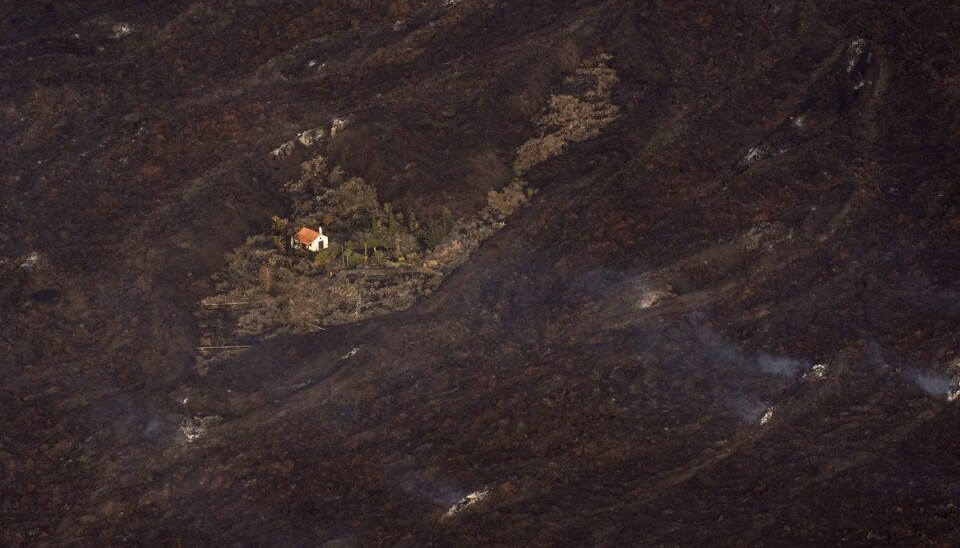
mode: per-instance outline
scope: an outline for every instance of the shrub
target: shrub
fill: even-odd
[[[331,244],[328,248],[316,254],[313,262],[313,266],[319,268],[327,265],[337,257],[342,252],[336,244]]]
[[[355,244],[351,241],[347,241],[344,245],[341,255],[344,261],[344,266],[350,266],[352,257],[354,256],[354,250]]]
[[[500,192],[496,191],[490,190],[487,197],[489,206],[493,208],[501,217],[509,217],[518,207],[526,202],[532,194],[526,194],[524,191],[524,184],[520,179],[515,179],[511,184],[505,187]]]
[[[365,237],[363,243],[365,257],[371,248],[374,252],[379,248],[386,248],[386,231],[381,222],[377,219],[373,219],[371,230]]]
[[[451,230],[455,221],[453,214],[446,206],[442,211],[439,219],[430,220],[425,228],[421,233],[421,237],[426,247],[432,249],[436,247]]]
[[[271,219],[272,223],[273,233],[278,236],[285,236],[289,226],[289,220],[275,215]]]
[[[347,263],[350,268],[355,268],[362,264],[366,261],[366,257],[364,255],[357,253],[353,253],[347,258]]]
[[[420,235],[424,242],[425,248],[432,249],[437,246],[446,234],[440,221],[436,220],[430,220],[425,228]]]

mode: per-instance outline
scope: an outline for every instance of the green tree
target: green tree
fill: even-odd
[[[341,254],[341,249],[337,244],[331,243],[328,248],[316,254],[313,263],[314,267],[320,268],[325,266]]]
[[[432,249],[436,247],[450,231],[453,227],[455,220],[452,212],[445,206],[442,210],[440,218],[430,220],[424,229],[421,233],[421,237],[426,247]]]
[[[273,235],[271,239],[273,244],[276,249],[282,252],[286,252],[289,238],[289,222],[287,219],[274,215],[271,219]]]
[[[368,249],[372,248],[372,251],[376,251],[378,248],[382,248],[386,246],[385,241],[385,231],[381,221],[378,219],[373,219],[370,233],[365,237],[363,242],[364,248],[364,256],[366,257],[368,253]]]
[[[289,220],[275,215],[271,218],[272,224],[273,233],[278,236],[285,236],[289,228]]]

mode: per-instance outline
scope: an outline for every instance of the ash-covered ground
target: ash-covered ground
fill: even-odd
[[[256,0],[130,2],[7,2],[0,11],[0,537],[4,545],[263,545],[304,546],[957,545],[960,540],[960,131],[960,6],[950,2],[654,1]],[[306,145],[270,155],[308,130],[333,127],[322,149],[324,166],[375,189],[374,209],[426,220],[449,216],[461,227],[416,254],[443,275],[381,310],[247,340],[247,348],[198,369],[198,349],[209,337],[195,311],[218,296],[217,276],[248,240],[271,233],[271,217],[295,215],[288,188],[321,153]],[[313,317],[288,299],[324,300],[323,272],[307,261],[276,307],[301,325]],[[344,260],[343,285],[366,267]]]

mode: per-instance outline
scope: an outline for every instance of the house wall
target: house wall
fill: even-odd
[[[328,237],[322,235],[314,240],[308,247],[309,250],[316,252],[328,248]]]

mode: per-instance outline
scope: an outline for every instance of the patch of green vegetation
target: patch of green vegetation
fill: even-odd
[[[452,212],[445,206],[442,210],[440,218],[430,220],[420,233],[420,237],[427,249],[433,249],[443,240],[453,227],[455,220]]]
[[[331,243],[328,248],[316,254],[313,262],[313,266],[318,268],[327,266],[340,256],[342,252],[342,248],[336,243]]]

